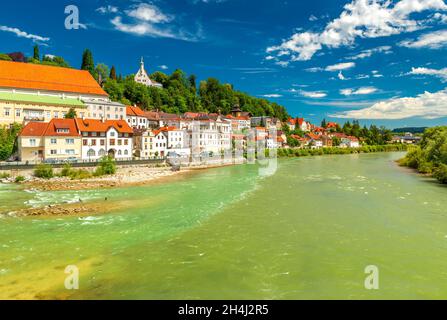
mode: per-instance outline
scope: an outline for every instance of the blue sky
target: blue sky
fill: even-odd
[[[137,72],[140,57],[144,55],[147,69],[151,72],[159,70],[169,73],[178,68],[197,75],[201,80],[212,76],[232,84],[238,89],[259,97],[266,97],[283,105],[295,116],[303,116],[317,123],[325,118],[342,122],[346,119],[358,119],[364,124],[375,123],[391,127],[447,124],[447,4],[442,0],[352,0],[279,1],[263,0],[230,0],[80,1],[26,1],[4,2],[0,14],[0,52],[21,51],[31,56],[34,43],[41,44],[41,53],[64,56],[72,66],[79,67],[83,49],[89,48],[93,51],[95,61],[117,66],[118,73],[127,74]],[[80,15],[80,29],[67,31],[64,24],[66,17],[64,10],[67,5],[77,5]]]

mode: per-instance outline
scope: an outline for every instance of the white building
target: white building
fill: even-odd
[[[149,126],[149,121],[142,109],[136,106],[127,106],[126,109],[126,120],[130,127],[137,129],[147,129]]]
[[[219,154],[223,151],[228,150],[232,148],[232,127],[231,122],[224,120],[220,117],[216,120],[205,120],[192,122],[188,129],[188,143],[194,154],[198,154],[203,152],[212,153],[214,155]]]
[[[117,160],[126,160],[133,157],[132,151],[133,149],[133,131],[125,120],[107,120],[85,119],[76,119],[77,127],[82,137],[81,155],[83,160],[97,160],[107,155],[112,157]]]
[[[135,82],[143,84],[149,87],[153,87],[162,88],[164,87],[160,84],[150,79],[145,69],[144,63],[144,59],[142,57],[141,59],[141,63],[139,71],[137,73],[134,78]]]
[[[116,102],[112,102],[107,98],[90,98],[86,97],[81,99],[87,107],[89,113],[85,117],[90,119],[107,120],[126,120],[126,106],[120,103]]]

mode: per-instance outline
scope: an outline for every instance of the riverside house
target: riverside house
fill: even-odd
[[[117,160],[127,160],[133,157],[133,130],[125,120],[108,120],[86,119],[76,119],[76,125],[79,132],[82,137],[82,160],[94,161],[108,155]]]
[[[37,162],[54,160],[55,161],[62,161],[70,159],[81,159],[81,136],[77,129],[75,119],[52,119],[49,123],[35,122],[31,122],[25,126],[19,135],[18,142],[19,156],[22,161],[28,161]]]
[[[126,121],[128,122],[129,126],[135,129],[147,129],[149,126],[149,122],[143,110],[140,108],[136,106],[127,106],[126,109]]]
[[[19,135],[18,142],[19,156],[22,161],[58,161],[62,162],[68,160],[95,161],[107,155],[109,155],[118,160],[124,160],[132,158],[132,142],[133,131],[124,120],[108,120],[110,121],[91,119],[53,119],[49,123],[37,122],[30,122],[23,129]]]

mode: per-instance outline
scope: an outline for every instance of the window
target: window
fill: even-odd
[[[96,141],[97,143],[96,139],[92,139],[91,144],[92,146],[96,146]]]
[[[122,155],[122,151],[120,149],[118,152],[119,157],[120,156]]]
[[[83,141],[83,146],[88,146],[88,141],[89,140],[85,139]]]
[[[21,110],[20,109],[16,109],[16,117],[20,117],[21,115]]]
[[[51,139],[51,144],[57,144],[57,139],[53,139],[55,138]]]
[[[116,140],[114,139],[110,139],[110,144],[111,146],[115,146],[116,142]]]
[[[103,139],[100,140],[100,145],[103,146],[105,145],[105,140]]]
[[[59,113],[58,112],[54,112],[54,118],[58,119],[57,118],[59,117]]]
[[[111,131],[113,132],[110,132],[110,136],[113,137],[115,137],[115,132]]]
[[[74,144],[74,139],[66,139],[66,144]]]
[[[50,153],[52,155],[57,155],[57,150],[51,150]]]
[[[46,112],[46,119],[51,119],[51,112]]]
[[[64,128],[62,129],[57,129],[56,132],[59,133],[69,133],[69,129]]]
[[[91,149],[87,152],[87,156],[89,157],[93,157],[97,155],[96,154],[95,150]]]
[[[30,146],[35,147],[36,145],[36,139],[30,139]]]
[[[9,108],[5,108],[4,113],[5,116],[9,116],[10,114],[10,109]]]
[[[98,153],[99,157],[100,155],[101,157],[106,155],[106,151],[103,149],[101,149]]]
[[[124,141],[124,145],[126,145],[127,147],[128,143],[128,139],[125,139]]]
[[[75,150],[71,149],[67,149],[66,151],[65,149],[65,153],[68,155],[74,155],[75,154]]]
[[[122,145],[122,141],[120,138],[118,141],[118,146],[121,146]]]
[[[128,153],[128,150],[125,150],[124,152],[124,156],[125,154],[127,157]]]

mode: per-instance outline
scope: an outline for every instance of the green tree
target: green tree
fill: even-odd
[[[5,61],[12,61],[11,57],[6,54],[4,54],[0,53],[0,60]]]
[[[115,66],[111,66],[113,67],[111,68],[109,78],[113,80],[117,80],[117,77],[116,70]]]
[[[89,71],[92,76],[95,77],[95,66],[92,52],[88,49],[86,49],[83,53],[82,59],[81,70],[84,70]]]
[[[100,63],[96,65],[95,72],[95,79],[97,79],[98,83],[101,85],[108,79],[110,74],[110,70],[108,66],[102,63]]]
[[[33,59],[38,60],[36,61],[40,61],[40,54],[38,45],[35,45],[34,48]]]
[[[77,118],[77,114],[74,108],[70,108],[68,112],[66,113],[65,118],[66,119],[73,119]]]
[[[327,124],[326,119],[322,119],[324,120],[321,122],[321,127],[326,128],[327,126]]]

